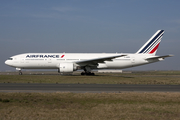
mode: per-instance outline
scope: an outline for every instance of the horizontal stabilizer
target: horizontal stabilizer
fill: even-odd
[[[146,60],[159,59],[159,58],[164,59],[167,57],[171,57],[175,55],[165,55],[163,56],[157,56],[146,58]]]

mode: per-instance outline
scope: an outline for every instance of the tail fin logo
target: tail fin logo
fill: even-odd
[[[139,49],[137,53],[140,54],[156,54],[158,48],[164,33],[164,30],[158,30],[144,45]]]

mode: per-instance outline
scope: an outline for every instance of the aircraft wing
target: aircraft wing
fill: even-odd
[[[97,66],[99,62],[100,63],[104,63],[106,61],[113,61],[111,60],[118,57],[122,57],[127,55],[117,55],[117,56],[103,57],[99,58],[91,59],[80,61],[74,62],[77,64],[81,66],[87,66],[85,65],[92,66]]]
[[[146,60],[159,59],[160,58],[161,59],[165,59],[167,57],[171,57],[175,55],[165,55],[163,56],[156,56],[148,58],[146,58]]]

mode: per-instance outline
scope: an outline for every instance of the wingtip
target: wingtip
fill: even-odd
[[[173,57],[175,55],[171,54],[170,53],[169,57]]]

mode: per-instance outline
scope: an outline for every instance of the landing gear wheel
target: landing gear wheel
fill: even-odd
[[[89,75],[90,77],[90,75],[94,76],[95,74],[90,72],[86,73],[88,72],[82,72],[81,75]]]
[[[88,75],[94,76],[95,74],[90,72],[85,74]]]
[[[94,76],[95,74],[96,73],[92,73],[90,74]]]
[[[22,72],[19,72],[19,75],[22,75]]]
[[[83,68],[84,70],[85,71],[80,74],[82,75],[95,75],[95,74],[91,72],[91,67],[87,66],[86,66]]]
[[[83,73],[82,71],[81,75],[85,75],[84,71]]]

